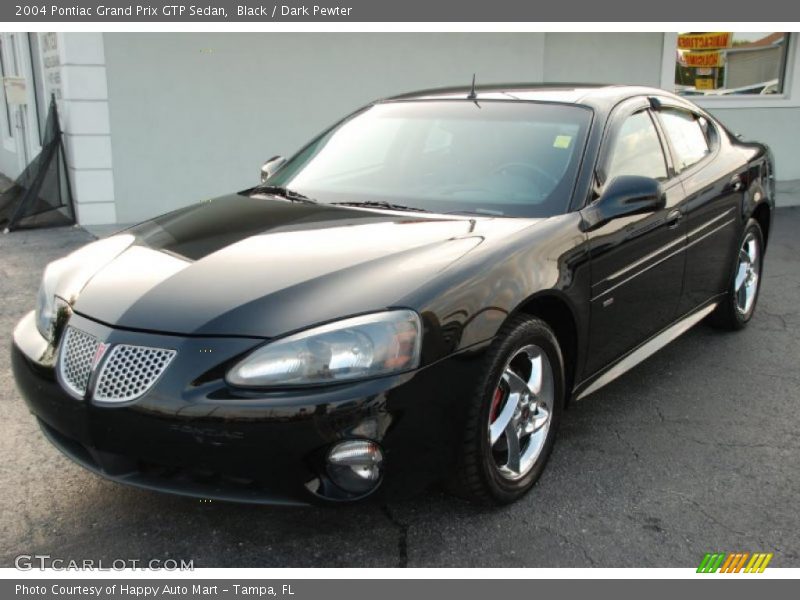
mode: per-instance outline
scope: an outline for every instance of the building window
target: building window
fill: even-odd
[[[784,90],[786,63],[789,33],[783,32],[688,32],[677,34],[674,83],[676,93],[687,96],[760,96],[782,94]]]

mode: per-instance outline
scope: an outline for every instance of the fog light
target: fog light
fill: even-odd
[[[356,494],[364,494],[376,486],[380,479],[383,456],[377,443],[366,440],[350,440],[338,444],[333,447],[328,455],[327,466],[329,476],[337,486],[348,492]]]

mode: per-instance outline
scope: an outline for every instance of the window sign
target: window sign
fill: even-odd
[[[27,94],[26,79],[23,77],[8,77],[3,77],[2,79],[7,103],[9,104],[18,105],[27,104]]]
[[[789,34],[784,32],[687,32],[678,34],[675,65],[675,91],[681,95],[692,96],[770,95],[782,93],[784,84],[786,56]]]

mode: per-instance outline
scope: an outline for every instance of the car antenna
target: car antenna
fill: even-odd
[[[480,109],[481,107],[477,100],[477,95],[475,87],[475,73],[473,73],[472,83],[471,85],[471,89],[467,97],[468,100],[472,100],[476,106]]]
[[[476,100],[477,96],[475,88],[475,82],[476,80],[475,73],[473,73],[472,83],[471,85],[471,89],[467,97],[467,99],[472,100]]]

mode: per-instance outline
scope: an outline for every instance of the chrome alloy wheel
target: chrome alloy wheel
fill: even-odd
[[[759,244],[755,235],[751,231],[745,238],[739,253],[739,260],[734,285],[734,290],[737,310],[740,315],[747,315],[751,310],[757,294],[760,269]]]
[[[489,413],[488,440],[498,473],[505,479],[513,481],[521,479],[529,472],[542,452],[550,427],[554,404],[555,385],[553,371],[546,353],[537,345],[527,345],[516,351],[505,367],[494,393]]]

